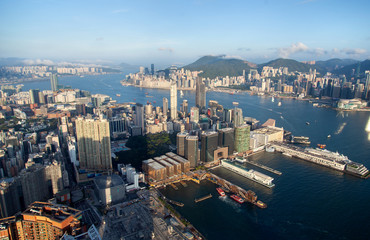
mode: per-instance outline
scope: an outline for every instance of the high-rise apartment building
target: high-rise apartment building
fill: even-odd
[[[200,77],[197,78],[196,87],[196,105],[200,110],[201,112],[205,110],[206,106],[206,96],[205,85]]]
[[[234,133],[234,129],[232,128],[223,128],[225,129],[221,129],[217,132],[219,133],[218,138],[218,145],[221,147],[228,147],[228,154],[231,155],[233,154],[234,148],[234,140],[235,142]]]
[[[182,156],[186,155],[184,154],[185,148],[185,139],[188,134],[185,132],[182,132],[178,133],[176,138],[177,152],[178,155]]]
[[[201,161],[206,163],[207,162],[212,162],[214,159],[214,151],[217,150],[218,144],[218,134],[217,132],[209,131],[210,132],[206,132],[201,135]]]
[[[51,83],[51,90],[54,91],[58,91],[58,83],[59,85],[58,80],[57,74],[52,74],[50,79]]]
[[[193,168],[195,168],[198,164],[198,137],[196,136],[187,135],[185,139],[185,150],[184,148],[185,157],[190,163],[190,167]]]
[[[190,117],[190,121],[193,122],[198,123],[199,121],[199,108],[195,107],[193,107],[191,108]]]
[[[239,153],[244,152],[249,150],[250,144],[250,126],[246,124],[235,128],[235,151]]]
[[[174,80],[171,84],[170,91],[170,115],[172,120],[176,119],[177,117],[177,86],[175,81]]]
[[[235,108],[233,111],[233,121],[234,127],[238,127],[244,124],[244,122],[242,110],[241,108]]]
[[[109,122],[105,119],[90,119],[79,117],[76,121],[76,129],[77,141],[79,157],[80,167],[85,169],[100,170],[105,170],[112,169],[110,135]]]

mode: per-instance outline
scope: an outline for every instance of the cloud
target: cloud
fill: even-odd
[[[96,38],[96,41],[103,41],[105,39],[103,37],[100,37]]]
[[[242,48],[238,48],[237,51],[251,51],[251,49],[249,48],[240,47]]]
[[[52,65],[56,64],[51,60],[45,59],[34,59],[36,60],[29,59],[25,59],[27,60],[23,60],[23,63],[27,65]]]
[[[243,60],[243,58],[241,56],[237,55],[222,55],[222,58],[227,59],[238,59]]]
[[[167,51],[172,53],[172,52],[175,50],[171,48],[161,47],[157,49],[159,50],[157,51]]]
[[[360,55],[365,53],[368,51],[365,49],[356,48],[354,49],[346,48],[339,51],[348,55]]]
[[[296,53],[301,52],[307,51],[309,49],[306,45],[301,42],[299,42],[291,44],[291,46],[286,48],[279,48],[278,50],[278,54],[280,57],[287,58],[292,54]]]

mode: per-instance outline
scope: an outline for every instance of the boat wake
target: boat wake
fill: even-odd
[[[228,205],[232,207],[236,212],[241,212],[241,205],[238,203],[229,198],[230,197],[225,196],[223,197],[219,196],[219,199],[224,202]]]
[[[337,135],[341,133],[342,133],[342,132],[344,128],[347,124],[347,122],[345,122],[341,124],[335,133],[335,135]]]

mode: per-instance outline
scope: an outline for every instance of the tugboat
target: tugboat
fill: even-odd
[[[231,198],[237,202],[241,204],[244,203],[244,199],[242,199],[242,198],[238,196],[233,194],[233,195],[230,196],[230,198]]]
[[[317,146],[321,149],[323,149],[327,146],[324,144],[317,144]]]
[[[267,204],[263,203],[262,201],[258,200],[256,203],[257,206],[261,208],[267,208]]]
[[[217,191],[221,197],[222,197],[226,196],[225,191],[224,193],[223,189],[219,188],[216,188]]]

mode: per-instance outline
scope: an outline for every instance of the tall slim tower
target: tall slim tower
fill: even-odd
[[[198,164],[198,137],[196,136],[187,136],[185,139],[185,151],[184,149],[185,158],[190,162],[190,166],[191,168],[195,168]]]
[[[176,119],[177,117],[177,86],[175,81],[172,81],[170,89],[170,115],[172,120]]]
[[[365,71],[366,78],[365,89],[365,99],[367,100],[369,98],[370,82],[370,71]]]
[[[163,98],[163,113],[166,117],[168,113],[168,99],[167,98]]]
[[[85,169],[100,170],[105,170],[112,169],[110,135],[109,122],[105,119],[87,119],[80,117],[76,121],[76,130],[78,149],[79,155],[80,167]]]
[[[134,123],[135,125],[141,127],[141,130],[143,136],[144,134],[144,116],[144,108],[142,104],[138,103],[137,102],[135,106]]]
[[[58,83],[59,85],[58,80],[57,74],[52,74],[51,77],[51,90],[54,91],[58,91]]]
[[[33,104],[38,104],[40,103],[39,98],[39,90],[37,89],[30,89],[29,91],[30,99],[30,103]]]
[[[206,106],[206,98],[205,85],[200,77],[197,78],[196,87],[196,105],[200,110],[201,113],[205,108]]]

